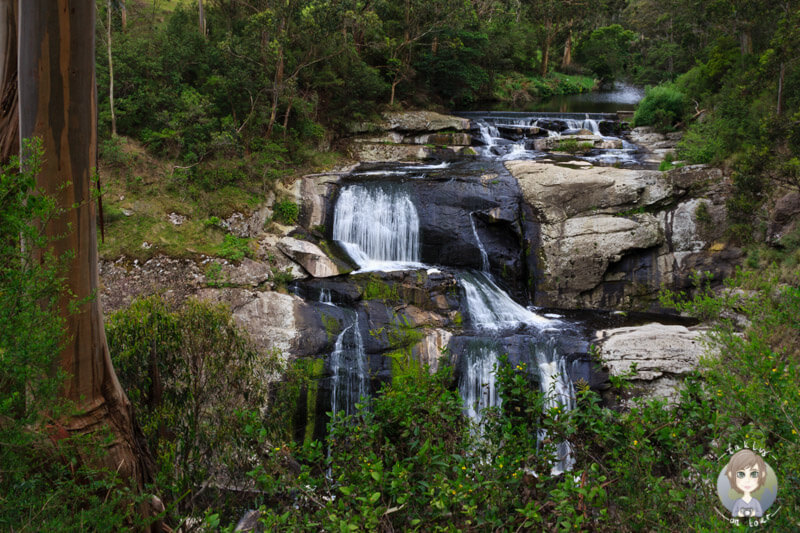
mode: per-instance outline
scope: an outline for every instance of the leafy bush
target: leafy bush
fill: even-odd
[[[274,213],[273,218],[279,222],[286,225],[294,225],[297,223],[299,215],[299,208],[298,204],[288,199],[284,199],[276,203],[274,207]]]
[[[646,88],[645,97],[640,103],[634,115],[634,123],[635,127],[644,126],[652,126],[661,131],[671,131],[676,124],[682,120],[687,110],[688,101],[685,95],[670,84],[666,84]]]
[[[226,234],[223,239],[223,243],[219,246],[218,253],[220,257],[233,261],[240,261],[246,257],[250,256],[252,252],[249,245],[250,241],[246,238],[238,237],[232,234]]]
[[[245,433],[245,425],[264,424],[256,413],[267,405],[267,388],[260,376],[267,376],[280,368],[275,357],[260,358],[244,333],[235,326],[229,310],[223,306],[191,300],[176,308],[158,295],[134,301],[131,306],[108,317],[106,328],[109,346],[119,378],[128,394],[157,463],[157,483],[166,502],[175,505],[179,513],[194,512],[204,507],[198,498],[205,482],[238,483],[245,479],[259,448]],[[213,502],[215,509],[225,508],[222,501]]]
[[[630,57],[630,48],[637,35],[633,31],[625,29],[618,24],[609,26],[599,28],[591,32],[589,36],[581,41],[576,48],[576,56],[579,61],[590,69],[605,83],[611,82],[625,73]]]
[[[554,150],[564,152],[571,154],[583,153],[591,150],[594,146],[592,142],[581,142],[573,138],[569,138],[560,140],[554,145]]]
[[[65,376],[57,362],[64,342],[65,319],[57,304],[64,287],[65,264],[70,254],[58,258],[48,251],[51,242],[43,230],[45,221],[59,213],[55,201],[36,187],[36,177],[43,154],[38,142],[23,142],[26,165],[21,173],[16,157],[0,169],[0,466],[0,530],[25,532],[44,531],[116,531],[143,528],[147,525],[136,520],[137,506],[144,498],[136,495],[117,474],[97,468],[113,436],[101,428],[84,437],[71,436],[60,422],[62,416],[69,416],[74,408],[58,396]]]

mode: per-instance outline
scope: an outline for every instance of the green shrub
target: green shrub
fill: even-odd
[[[581,142],[573,138],[567,138],[556,142],[554,146],[554,150],[564,152],[571,154],[583,153],[591,150],[594,146],[592,142]]]
[[[246,257],[250,256],[252,252],[249,245],[250,240],[246,238],[238,237],[232,234],[226,234],[223,239],[223,243],[218,247],[218,253],[220,257],[233,261],[240,261]]]
[[[605,83],[611,82],[625,73],[630,59],[630,49],[637,36],[633,31],[625,29],[617,23],[610,26],[598,28],[591,32],[588,37],[580,41],[576,49],[576,58],[590,69]]]
[[[273,218],[279,222],[286,225],[294,225],[297,223],[299,215],[299,208],[298,204],[288,199],[284,199],[276,203],[274,207],[274,213]]]
[[[634,115],[634,126],[652,126],[661,131],[671,131],[677,123],[681,121],[687,111],[688,101],[686,96],[671,84],[666,84],[647,88],[644,99],[640,103]]]
[[[157,481],[163,498],[180,513],[195,512],[205,507],[196,496],[203,490],[202,484],[210,478],[220,477],[234,483],[243,481],[251,467],[257,445],[246,435],[245,426],[261,423],[260,417],[247,414],[266,406],[267,388],[258,375],[267,375],[279,369],[278,358],[259,356],[246,336],[234,323],[229,308],[200,301],[190,300],[176,308],[157,295],[134,301],[131,306],[108,317],[106,328],[110,351],[120,380],[127,392],[157,464]],[[225,508],[225,501],[207,501],[218,511]],[[276,430],[282,426],[278,423],[270,426]]]
[[[39,142],[23,142],[26,164],[22,172],[16,157],[0,167],[0,530],[21,532],[54,531],[79,532],[91,529],[101,531],[144,530],[146,525],[137,520],[137,506],[145,497],[138,496],[117,473],[98,469],[114,437],[99,426],[88,435],[72,437],[59,421],[74,414],[75,407],[64,401],[59,394],[67,373],[60,369],[59,356],[65,342],[65,322],[78,306],[73,300],[66,315],[58,306],[64,290],[65,266],[72,253],[57,257],[47,251],[53,241],[44,233],[45,221],[60,214],[55,201],[36,187],[36,177],[43,155]]]

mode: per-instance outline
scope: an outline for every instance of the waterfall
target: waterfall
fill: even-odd
[[[493,343],[473,341],[468,346],[462,356],[464,360],[458,386],[463,402],[463,411],[466,416],[479,424],[482,419],[484,410],[489,407],[501,407],[501,399],[497,391],[496,382],[495,368],[498,363],[500,350]]]
[[[479,237],[474,218],[475,214],[473,211],[470,215],[470,220],[473,233],[475,240],[480,252],[482,261],[481,270],[488,273],[489,271],[489,262],[488,255]]]
[[[545,401],[543,407],[545,411],[555,408],[559,408],[568,411],[574,408],[574,388],[568,374],[566,366],[566,359],[558,352],[554,336],[532,346],[532,351],[539,369],[540,382],[542,392],[545,396]],[[567,440],[557,444],[557,459],[551,470],[554,475],[570,470],[574,462],[571,446]],[[540,430],[538,436],[540,444],[547,436],[546,432]]]
[[[321,287],[320,292],[319,302],[325,304],[329,305],[333,305],[332,300],[330,289],[322,288]]]
[[[467,306],[470,320],[472,327],[478,330],[498,331],[502,329],[515,327],[522,324],[543,327],[553,324],[553,321],[530,311],[517,303],[484,274],[480,273],[465,273],[461,274],[460,281],[467,298]]]
[[[336,207],[334,217],[333,237],[363,270],[379,270],[393,266],[410,265],[419,266],[420,257],[419,246],[419,218],[415,207],[408,194],[404,192],[360,185],[351,185],[341,191]]]
[[[342,411],[349,415],[356,413],[356,404],[368,395],[369,376],[368,363],[360,328],[360,319],[356,311],[354,322],[340,333],[335,343],[334,350],[329,357],[329,367],[331,374],[331,412],[335,414]]]
[[[599,125],[597,121],[589,118],[588,117],[583,121],[582,128],[591,131],[593,135],[602,136],[599,129]]]
[[[500,136],[499,132],[495,126],[491,126],[484,121],[480,121],[478,124],[482,142],[489,148],[495,145],[495,138]]]

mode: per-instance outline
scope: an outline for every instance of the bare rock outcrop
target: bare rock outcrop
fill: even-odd
[[[284,254],[295,262],[299,264],[312,276],[316,278],[325,278],[339,275],[339,270],[334,262],[317,246],[311,242],[303,241],[289,237],[284,237],[278,243],[278,247]]]
[[[634,387],[634,393],[638,396],[674,399],[683,377],[697,368],[701,356],[708,352],[708,347],[703,338],[703,330],[676,325],[665,325],[657,323],[651,323],[646,325],[603,330],[597,331],[595,343],[598,349],[598,354],[612,376],[624,376]]]
[[[720,242],[726,224],[725,191],[726,182],[720,170],[699,166],[686,167],[667,172],[599,167],[589,165],[569,166],[531,161],[511,161],[505,165],[519,183],[525,202],[530,206],[539,225],[540,250],[535,301],[537,305],[572,308],[602,308],[658,310],[657,294],[663,286],[682,289],[690,285],[692,270],[711,271],[718,280],[729,275],[741,258],[741,252]]]

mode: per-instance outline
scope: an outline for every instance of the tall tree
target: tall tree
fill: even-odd
[[[551,53],[558,43],[558,39],[564,33],[564,29],[571,25],[584,9],[586,4],[586,0],[535,0],[530,2],[529,9],[533,22],[541,25],[540,38],[540,46],[542,57],[540,65],[540,75],[546,76],[549,70]]]
[[[0,54],[0,97],[0,163],[6,162],[10,156],[15,155],[19,150],[19,127],[17,77],[17,43],[16,0],[0,0]]]
[[[94,434],[108,427],[113,436],[103,463],[142,488],[151,471],[145,450],[135,433],[131,405],[116,377],[107,346],[100,303],[96,297],[98,282],[96,212],[91,184],[96,161],[96,93],[94,68],[95,38],[95,3],[91,0],[26,0],[20,4],[19,59],[20,130],[23,138],[40,137],[45,155],[36,184],[59,203],[60,214],[48,222],[44,230],[53,240],[53,250],[56,256],[70,255],[66,280],[69,291],[60,297],[59,306],[67,326],[67,342],[57,361],[68,376],[61,394],[77,408],[62,424],[70,434]]]

